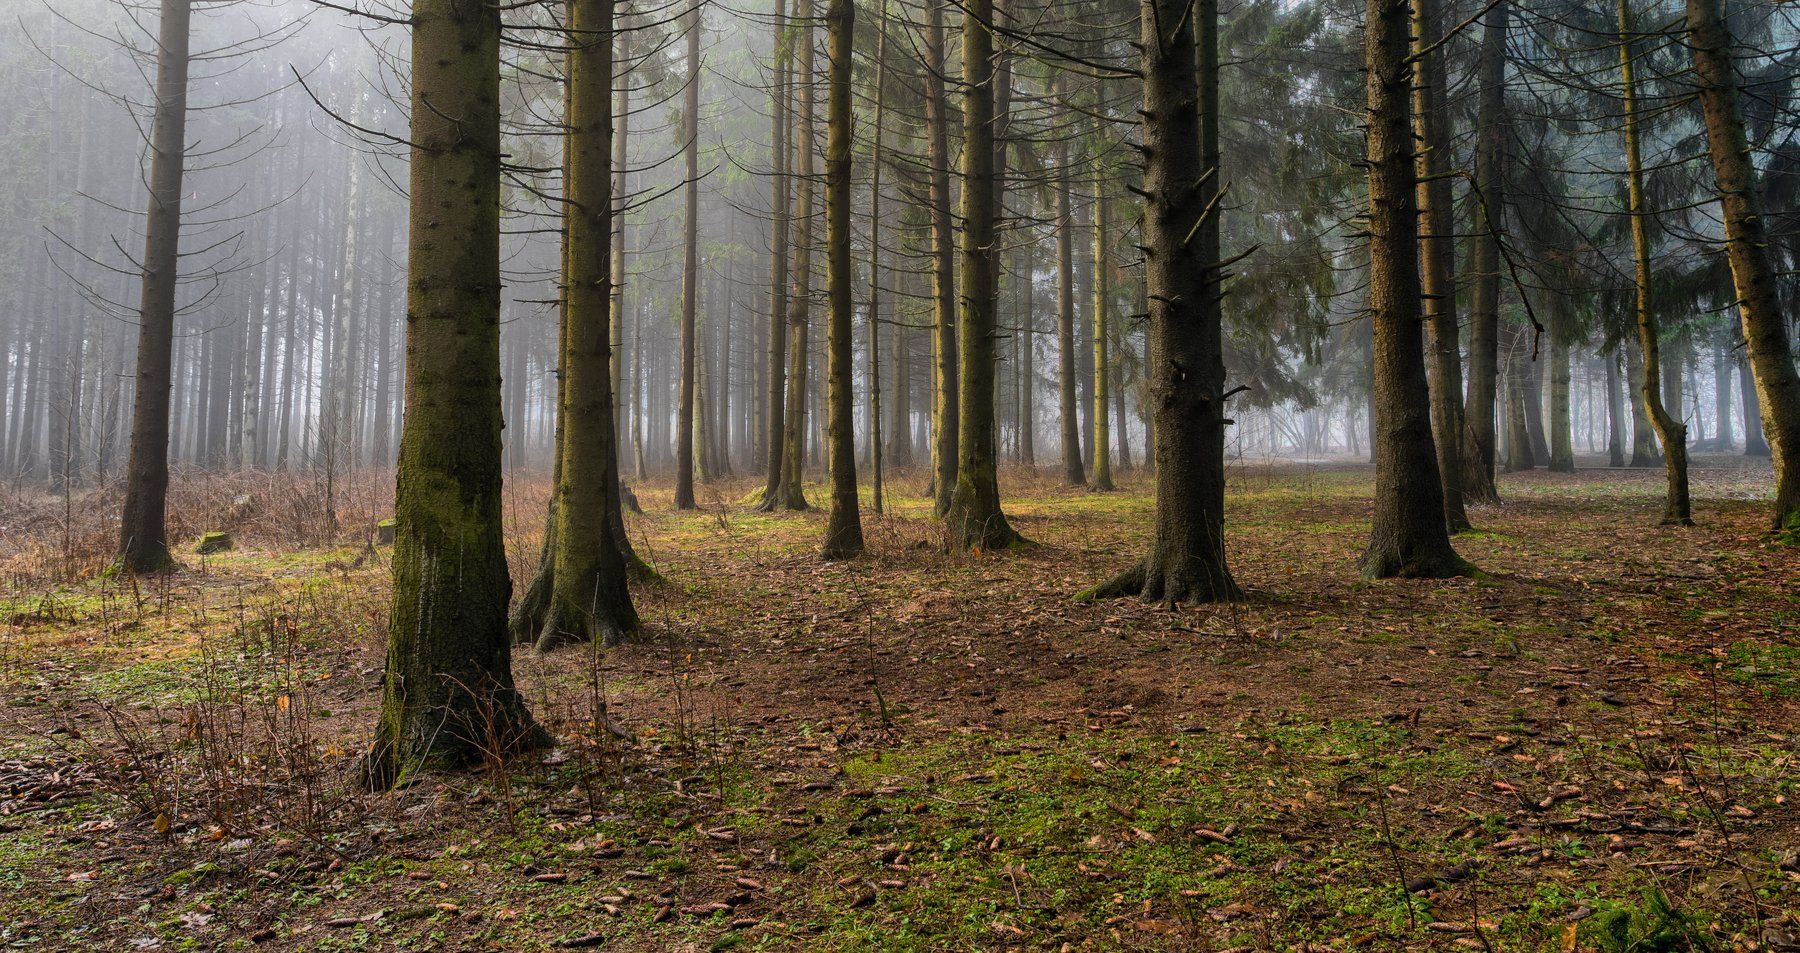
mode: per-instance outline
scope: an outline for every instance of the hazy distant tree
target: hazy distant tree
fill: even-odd
[[[1373,331],[1375,418],[1373,425],[1376,477],[1373,528],[1361,568],[1368,577],[1441,577],[1465,574],[1472,570],[1451,547],[1444,513],[1423,356],[1422,289],[1419,270],[1417,185],[1411,91],[1414,80],[1409,56],[1411,23],[1408,0],[1368,0],[1365,27],[1367,101],[1366,158],[1368,180],[1369,308]]]
[[[1774,464],[1777,483],[1772,526],[1800,542],[1800,373],[1796,370],[1785,318],[1779,302],[1756,176],[1739,104],[1732,38],[1720,12],[1719,0],[1686,0],[1687,42],[1694,56],[1694,75],[1705,120],[1709,153],[1722,208],[1726,234],[1726,248],[1766,439]]]
[[[502,536],[500,366],[500,10],[497,5],[459,0],[416,0],[412,7],[410,217],[406,385],[408,396],[401,440],[395,501],[396,535],[386,672],[376,737],[363,766],[365,783],[382,790],[420,767],[460,765],[546,742],[513,684],[506,614],[511,588]]]

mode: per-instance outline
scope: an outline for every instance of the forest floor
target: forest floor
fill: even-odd
[[[637,587],[643,637],[618,651],[515,655],[517,679],[560,745],[541,755],[366,797],[347,784],[378,704],[387,596],[386,550],[366,544],[309,545],[307,487],[224,476],[175,500],[186,568],[153,580],[86,578],[103,557],[108,499],[0,498],[0,945],[22,948],[529,949],[1337,949],[1800,949],[1800,553],[1762,536],[1768,470],[1703,456],[1694,474],[1696,529],[1657,527],[1659,470],[1506,475],[1503,506],[1477,508],[1457,547],[1486,573],[1476,580],[1363,583],[1355,567],[1369,524],[1370,469],[1345,465],[1243,465],[1231,471],[1229,550],[1245,603],[1173,610],[1137,602],[1075,603],[1073,593],[1123,568],[1144,548],[1152,503],[1139,473],[1110,495],[1062,489],[1045,474],[1008,473],[1007,508],[1034,546],[1002,554],[945,556],[914,477],[889,489],[890,516],[865,515],[868,556],[830,565],[815,557],[824,517],[747,513],[748,478],[703,487],[701,513],[673,514],[667,485],[641,486],[631,534],[662,580]],[[528,579],[541,534],[542,480],[508,487],[514,579]],[[368,536],[391,476],[370,474],[339,505],[342,524]],[[232,530],[239,548],[209,557],[190,554],[200,529]],[[597,702],[635,738],[594,730]]]

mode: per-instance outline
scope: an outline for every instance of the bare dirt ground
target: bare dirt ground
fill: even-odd
[[[870,555],[841,565],[817,559],[822,514],[755,516],[736,504],[754,482],[728,479],[705,489],[702,513],[673,514],[666,485],[637,487],[647,515],[631,519],[633,541],[662,577],[635,590],[646,631],[624,649],[515,656],[516,675],[558,748],[468,775],[429,777],[393,795],[362,796],[347,785],[380,692],[387,553],[368,541],[385,505],[382,474],[352,484],[328,533],[314,487],[281,478],[198,477],[176,502],[178,531],[231,530],[238,547],[153,580],[101,578],[110,499],[0,498],[0,941],[22,948],[801,949],[1800,949],[1800,551],[1763,538],[1766,471],[1723,457],[1696,461],[1696,529],[1657,527],[1659,471],[1512,474],[1457,547],[1486,573],[1475,580],[1363,583],[1356,575],[1372,472],[1348,465],[1244,465],[1231,473],[1229,548],[1246,603],[1204,608],[1074,602],[1072,594],[1127,565],[1144,544],[1152,505],[1140,474],[1104,496],[1058,487],[1044,473],[1009,472],[1002,489],[1030,548],[1004,554],[948,557],[911,477],[890,486],[890,515],[865,515]],[[523,477],[509,487],[514,580],[527,579],[540,539],[544,485]],[[633,738],[596,729],[602,706]]]

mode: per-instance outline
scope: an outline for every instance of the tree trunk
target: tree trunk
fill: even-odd
[[[1423,357],[1423,319],[1418,253],[1417,173],[1414,154],[1411,91],[1414,76],[1408,60],[1410,27],[1408,0],[1368,0],[1365,30],[1368,111],[1367,144],[1370,249],[1369,306],[1373,328],[1373,361],[1376,417],[1371,435],[1377,457],[1373,529],[1361,566],[1366,577],[1440,578],[1473,571],[1452,549],[1443,513],[1442,488],[1432,436],[1428,388]]]
[[[1018,377],[1020,391],[1018,397],[1020,409],[1018,459],[1026,468],[1035,468],[1035,374],[1035,264],[1034,245],[1035,231],[1027,224],[1027,240],[1020,242],[1018,248],[1022,303],[1020,316]]]
[[[1624,453],[1625,413],[1619,370],[1619,350],[1625,346],[1621,342],[1612,353],[1601,355],[1605,365],[1605,392],[1608,408],[1608,454],[1610,467],[1618,468],[1626,465]]]
[[[1617,0],[1620,70],[1623,110],[1623,132],[1627,166],[1627,195],[1635,272],[1635,324],[1642,358],[1641,396],[1662,445],[1666,472],[1666,489],[1662,521],[1663,525],[1692,525],[1685,425],[1672,414],[1664,402],[1660,388],[1661,366],[1659,330],[1652,299],[1652,256],[1649,233],[1649,217],[1653,214],[1646,197],[1641,159],[1634,68],[1636,36],[1629,0]]]
[[[1108,318],[1110,289],[1109,285],[1107,235],[1108,204],[1106,200],[1103,163],[1096,162],[1093,183],[1095,194],[1093,209],[1092,244],[1095,271],[1092,307],[1093,387],[1094,404],[1092,409],[1094,457],[1092,489],[1099,493],[1114,490],[1111,474],[1111,452],[1109,375],[1110,371]]]
[[[812,21],[815,0],[801,0],[796,4],[795,13],[801,25],[798,30],[799,60],[797,72],[798,103],[796,156],[797,160],[798,199],[795,220],[797,226],[791,290],[788,297],[788,361],[784,445],[777,488],[761,505],[764,510],[784,509],[798,511],[808,509],[803,488],[807,438],[810,300],[812,292],[812,248],[814,241],[815,198],[814,165],[815,136],[814,103],[815,54]]]
[[[1546,428],[1543,416],[1542,362],[1537,359],[1533,350],[1538,346],[1533,343],[1534,331],[1529,331],[1522,327],[1519,332],[1520,348],[1522,366],[1523,420],[1530,446],[1534,464],[1548,461],[1550,455]]]
[[[1550,451],[1547,466],[1553,472],[1574,472],[1571,394],[1571,358],[1570,349],[1571,323],[1566,296],[1552,291],[1548,347],[1550,351]]]
[[[1717,421],[1714,430],[1713,444],[1718,452],[1726,453],[1731,451],[1736,442],[1733,424],[1732,374],[1734,369],[1728,348],[1729,336],[1721,330],[1713,334],[1713,375],[1715,391],[1715,417]]]
[[[1456,314],[1456,193],[1451,175],[1454,154],[1451,118],[1444,107],[1445,89],[1449,85],[1444,66],[1444,49],[1426,49],[1444,38],[1444,17],[1436,0],[1413,0],[1413,71],[1413,131],[1418,138],[1418,266],[1424,295],[1431,392],[1431,437],[1438,453],[1438,479],[1444,480],[1444,520],[1452,534],[1471,528],[1463,499],[1462,440],[1463,436],[1462,349],[1458,344],[1458,318]]]
[[[763,509],[772,508],[780,482],[785,441],[785,414],[784,403],[790,214],[791,210],[790,83],[792,28],[787,22],[786,0],[777,0],[775,14],[776,43],[773,68],[772,113],[772,157],[770,267],[770,292],[764,408],[765,485],[762,496]]]
[[[675,508],[680,510],[697,508],[694,490],[695,463],[694,456],[697,352],[696,315],[698,292],[698,112],[700,85],[699,60],[701,20],[697,3],[691,10],[686,22],[687,78],[684,93],[683,119],[685,184],[684,239],[680,326],[680,389],[677,413]]]
[[[1154,411],[1151,451],[1156,457],[1155,529],[1150,549],[1143,562],[1083,596],[1141,595],[1147,601],[1171,604],[1228,600],[1242,595],[1229,573],[1224,546],[1225,369],[1222,348],[1219,183],[1217,0],[1195,0],[1190,15],[1186,0],[1140,0],[1145,204],[1143,222],[1149,351],[1146,378]],[[1159,24],[1175,24],[1166,38]]]
[[[874,82],[876,102],[872,134],[871,161],[867,325],[868,369],[867,376],[868,400],[868,442],[872,475],[872,506],[877,515],[884,512],[884,497],[881,352],[881,277],[882,171],[886,98],[885,89],[887,49],[887,29],[886,0],[882,0],[877,16],[877,43]]]
[[[827,282],[829,309],[827,336],[827,448],[832,495],[822,554],[827,559],[849,559],[861,553],[864,547],[858,496],[854,425],[853,313],[850,204],[851,200],[851,152],[853,137],[851,110],[851,77],[854,36],[854,0],[828,0],[826,19],[828,35],[828,79],[826,180]]]
[[[376,738],[363,765],[364,783],[383,790],[423,767],[466,765],[548,742],[513,685],[506,612],[511,589],[502,534],[500,372],[499,364],[500,12],[496,6],[471,0],[418,0],[413,4],[407,391],[409,398],[401,442],[395,506],[396,530],[386,675]]]
[[[956,275],[954,270],[955,242],[952,221],[948,127],[948,102],[945,86],[946,43],[941,0],[926,0],[927,16],[924,39],[927,145],[932,231],[932,288],[935,335],[935,395],[932,436],[934,512],[941,517],[949,510],[958,477],[960,406]],[[973,121],[965,115],[965,136]]]
[[[1073,264],[1074,228],[1071,190],[1070,156],[1066,135],[1059,135],[1056,144],[1057,161],[1055,209],[1058,270],[1057,309],[1059,407],[1061,446],[1065,485],[1083,487],[1086,483],[1080,440],[1076,366],[1075,308]],[[1066,82],[1059,71],[1054,81],[1056,88],[1054,98],[1062,101],[1067,95]]]
[[[629,267],[626,224],[630,184],[628,179],[631,90],[629,34],[625,19],[617,17],[613,67],[616,102],[613,112],[613,139],[612,170],[614,178],[613,199],[611,286],[609,317],[614,436],[612,444],[613,466],[623,474],[619,462],[626,438],[625,422],[635,406],[635,393],[628,394],[625,384],[627,376],[624,329],[628,303],[625,293]]]
[[[965,140],[962,159],[962,270],[963,290],[958,328],[960,414],[955,492],[945,518],[948,541],[953,550],[989,551],[1007,548],[1022,541],[1006,519],[1000,504],[995,447],[996,310],[996,238],[997,198],[994,138],[995,119],[993,16],[993,0],[971,0],[966,4],[963,32],[963,59]]]
[[[564,329],[563,363],[559,393],[560,436],[550,597],[536,635],[537,650],[545,651],[570,642],[617,643],[636,628],[637,620],[627,587],[626,564],[609,528],[618,507],[609,331],[612,297],[613,178],[612,173],[613,0],[571,0],[568,43],[565,180]]]
[[[1510,2],[1502,0],[1486,13],[1481,50],[1475,181],[1477,197],[1471,256],[1473,287],[1471,301],[1469,373],[1463,449],[1465,498],[1478,502],[1498,502],[1495,478],[1497,428],[1496,423],[1501,264],[1499,242],[1505,211],[1504,186],[1508,128],[1505,115],[1506,38],[1510,19]]]
[[[1771,451],[1765,437],[1756,383],[1746,351],[1748,347],[1738,350],[1736,362],[1738,374],[1739,389],[1743,410],[1745,441],[1744,457],[1770,457]]]
[[[1507,321],[1501,329],[1504,340],[1502,362],[1505,384],[1502,400],[1505,406],[1504,422],[1506,439],[1504,448],[1503,467],[1508,473],[1533,469],[1536,465],[1533,442],[1530,437],[1527,408],[1530,401],[1530,388],[1528,382],[1531,373],[1530,346],[1524,326]]]
[[[1780,307],[1756,177],[1737,97],[1737,84],[1732,65],[1733,42],[1720,13],[1720,0],[1686,0],[1689,46],[1694,54],[1694,73],[1706,123],[1708,147],[1720,197],[1726,233],[1726,247],[1768,447],[1773,459],[1776,486],[1771,525],[1791,540],[1800,541],[1800,373],[1796,369],[1785,317]]]
[[[120,559],[126,570],[139,573],[159,571],[173,565],[166,541],[165,517],[170,429],[171,359],[176,309],[185,156],[191,0],[162,0],[155,91],[156,100],[150,141],[151,165],[139,322],[137,372],[130,454],[120,530]]]

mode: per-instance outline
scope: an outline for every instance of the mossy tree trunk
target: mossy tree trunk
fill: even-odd
[[[947,49],[942,0],[926,0],[926,21],[924,30],[926,146],[931,210],[931,259],[934,347],[935,396],[932,421],[933,494],[935,515],[943,516],[950,506],[958,474],[960,393],[955,246],[951,202],[948,102],[945,80]]]
[[[848,559],[860,554],[864,547],[858,496],[854,431],[853,318],[850,203],[851,199],[851,152],[853,136],[851,112],[851,77],[854,35],[854,9],[852,0],[827,0],[828,81],[826,179],[827,284],[829,313],[827,332],[827,445],[832,495],[822,554],[827,559]]]
[[[1369,207],[1369,308],[1371,312],[1375,417],[1372,435],[1376,464],[1374,519],[1369,545],[1362,559],[1362,570],[1368,577],[1443,577],[1468,573],[1472,568],[1453,551],[1447,529],[1430,418],[1429,395],[1423,356],[1423,317],[1418,252],[1417,176],[1413,134],[1411,89],[1414,75],[1409,60],[1410,14],[1408,0],[1368,0],[1365,30],[1368,118],[1366,135]]]
[[[1219,182],[1217,0],[1194,0],[1190,16],[1186,0],[1141,0],[1141,71],[1143,76],[1144,214],[1149,353],[1145,378],[1154,410],[1149,451],[1155,456],[1156,504],[1154,537],[1145,560],[1084,596],[1138,595],[1159,603],[1214,602],[1241,596],[1229,570],[1224,546],[1225,370],[1222,347]],[[1165,37],[1157,24],[1173,25]]]
[[[1720,0],[1686,0],[1688,44],[1694,55],[1694,74],[1705,119],[1709,152],[1723,211],[1729,261],[1766,442],[1772,458],[1777,479],[1771,525],[1791,540],[1800,542],[1800,380],[1778,295],[1753,161],[1744,128],[1733,67],[1733,42],[1720,11]]]
[[[996,307],[996,186],[993,0],[973,0],[966,5],[963,31],[964,143],[962,163],[962,290],[958,328],[960,410],[956,486],[945,520],[948,539],[952,549],[988,551],[1006,548],[1022,541],[1001,510],[995,449]]]
[[[564,290],[566,314],[560,401],[562,418],[552,590],[535,644],[541,652],[575,641],[615,644],[636,628],[637,618],[628,592],[625,560],[609,529],[619,505],[614,437],[609,318],[611,313],[612,163],[613,0],[571,0],[567,100]]]
[[[511,589],[502,538],[500,338],[500,10],[481,0],[419,0],[413,5],[410,197],[406,402],[397,476],[393,591],[383,697],[375,739],[363,766],[366,784],[385,789],[420,768],[461,766],[545,743],[514,685],[505,616]]]
[[[172,379],[171,368],[179,273],[190,38],[191,0],[161,0],[155,97],[150,138],[151,161],[144,256],[142,263],[136,377],[130,445],[119,539],[120,563],[126,570],[139,573],[160,571],[174,566],[166,541],[166,504]]]
[[[1635,290],[1635,327],[1642,356],[1641,374],[1637,382],[1641,398],[1662,445],[1666,482],[1662,523],[1666,525],[1692,525],[1687,452],[1687,427],[1668,410],[1663,401],[1660,332],[1653,306],[1650,235],[1651,212],[1645,192],[1641,153],[1634,65],[1636,54],[1635,29],[1629,0],[1617,0],[1621,92],[1623,108],[1623,134],[1627,167],[1627,206],[1633,251]]]

